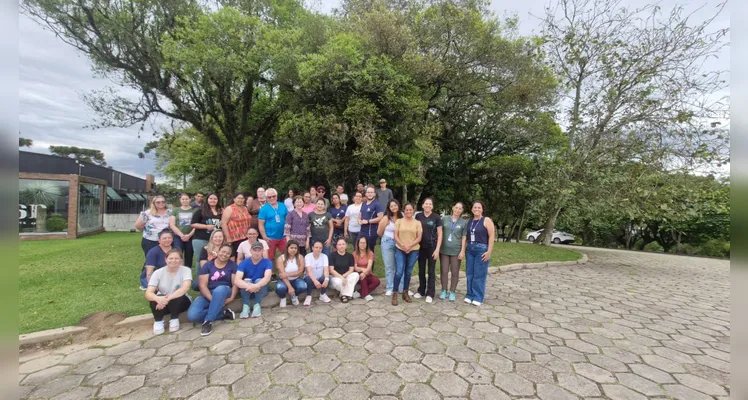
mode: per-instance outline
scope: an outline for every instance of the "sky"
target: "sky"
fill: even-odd
[[[29,151],[47,153],[49,145],[63,145],[100,149],[105,155],[107,162],[117,170],[136,176],[144,177],[146,173],[156,173],[153,160],[138,159],[137,155],[147,142],[155,139],[153,133],[165,119],[146,124],[141,132],[141,125],[128,128],[110,128],[94,129],[86,127],[95,124],[98,116],[82,100],[83,94],[115,85],[107,79],[94,77],[88,59],[27,16],[21,14],[19,18],[19,123],[21,136],[33,140],[34,146]],[[541,16],[548,0],[499,1],[494,0],[490,6],[497,16],[516,15],[520,19],[520,34],[531,34],[539,30],[539,21],[535,16]],[[714,13],[718,1],[708,0],[698,2],[690,1],[660,0],[659,4],[665,9],[681,3],[688,10],[697,10],[693,18],[704,18]],[[708,61],[705,67],[709,69],[730,70],[730,55],[728,46],[720,57]],[[337,0],[318,0],[309,7],[328,14],[341,3]],[[729,4],[715,23],[715,27],[729,27]],[[652,1],[642,0],[631,0],[623,3],[633,6],[642,6]]]

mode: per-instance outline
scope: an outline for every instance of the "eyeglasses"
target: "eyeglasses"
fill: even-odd
[[[156,201],[155,204],[164,204],[167,202],[163,201]]]
[[[271,195],[269,196],[265,196],[268,198],[277,198],[277,195]]]

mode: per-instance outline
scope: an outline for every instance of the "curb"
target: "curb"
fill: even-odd
[[[582,256],[581,260],[560,262],[556,261],[537,263],[519,263],[496,267],[489,267],[489,274],[495,274],[526,269],[536,269],[548,267],[568,266],[575,265],[582,265],[588,263],[588,256],[584,253],[579,252]]]
[[[87,331],[88,327],[74,326],[60,328],[19,335],[19,346],[23,347],[30,345],[48,342],[83,333]],[[562,262],[522,263],[513,264],[496,267],[489,267],[488,272],[490,275],[494,275],[506,272],[528,269],[535,269],[549,267],[577,265],[587,264],[588,258],[586,254],[580,252],[582,259],[575,261]],[[131,328],[141,326],[148,326],[152,324],[153,318],[151,313],[128,317],[114,324],[116,328]],[[241,299],[237,297],[229,306],[235,310],[241,310]],[[180,315],[180,323],[187,323],[185,312]],[[464,278],[465,272],[460,270],[460,277]]]

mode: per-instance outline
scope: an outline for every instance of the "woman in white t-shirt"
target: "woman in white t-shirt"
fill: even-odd
[[[258,241],[263,245],[263,258],[269,258],[268,255],[269,245],[264,239],[260,239],[258,230],[256,228],[250,227],[247,233],[247,239],[239,245],[237,252],[237,264],[244,260],[246,258],[252,258],[251,249],[251,244]]]
[[[190,307],[191,301],[187,294],[192,281],[191,268],[182,265],[183,261],[181,250],[173,249],[166,254],[166,267],[158,269],[152,274],[145,293],[145,297],[149,302],[155,320],[153,330],[155,335],[163,334],[165,330],[163,318],[166,314],[170,314],[169,333],[179,331],[179,314],[186,311]]]
[[[362,193],[356,192],[354,195],[354,204],[349,205],[346,211],[344,223],[344,236],[350,243],[354,243],[360,231],[361,227],[359,223],[359,218],[363,197]]]
[[[303,306],[310,306],[312,301],[312,292],[315,288],[320,290],[320,294],[319,298],[323,303],[328,303],[332,300],[326,294],[329,281],[329,264],[327,255],[322,253],[323,247],[322,242],[316,241],[312,247],[312,252],[305,256],[306,275],[305,280],[307,288],[307,295]]]

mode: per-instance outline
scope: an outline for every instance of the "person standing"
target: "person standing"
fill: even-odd
[[[278,196],[276,189],[270,188],[265,193],[267,201],[261,208],[258,216],[259,220],[259,228],[260,234],[268,243],[269,247],[268,254],[271,260],[275,260],[277,248],[282,254],[285,250],[286,240],[284,234],[284,229],[286,217],[288,212],[284,204],[277,201]]]
[[[242,300],[242,310],[239,317],[243,319],[250,317],[250,309],[251,301],[254,300],[254,307],[252,307],[251,318],[257,318],[261,316],[261,306],[262,300],[268,292],[273,267],[272,262],[268,259],[263,257],[264,245],[258,241],[251,243],[251,257],[245,259],[238,265],[235,277],[234,284],[240,292]]]
[[[348,206],[346,210],[344,225],[344,237],[352,243],[354,243],[359,234],[361,227],[359,223],[360,214],[363,196],[362,193],[356,192],[353,197],[354,203]]]
[[[210,193],[207,197],[206,202],[203,206],[197,209],[193,215],[191,223],[191,227],[196,229],[192,240],[194,254],[200,255],[203,248],[207,245],[213,231],[221,228],[220,224],[223,210],[220,205],[220,199],[216,193]],[[195,276],[196,278],[193,282],[193,287],[197,287],[197,276],[200,267],[198,258],[194,265]]]
[[[394,234],[396,221],[400,218],[400,202],[393,198],[389,203],[386,211],[378,226],[378,234],[381,238],[381,250],[383,262],[385,267],[386,291],[386,296],[391,296],[393,291],[394,279],[396,271],[396,263],[395,258],[396,244]],[[404,281],[400,281],[399,292],[403,292],[403,287]]]
[[[222,213],[221,224],[226,234],[228,243],[232,245],[232,258],[236,260],[237,251],[240,244],[247,239],[246,233],[251,226],[252,218],[245,204],[245,198],[243,192],[236,192],[233,199],[233,203],[225,208]]]
[[[484,216],[485,205],[480,201],[474,201],[472,208],[473,217],[468,223],[467,229],[466,274],[467,291],[465,299],[465,303],[471,303],[476,306],[480,306],[484,300],[488,267],[493,249],[495,234],[495,228],[492,220],[488,217]]]
[[[159,236],[162,231],[170,228],[171,218],[171,210],[167,207],[167,203],[165,197],[161,195],[157,195],[151,201],[150,208],[140,213],[139,217],[136,221],[135,226],[137,230],[142,231],[141,248],[146,259],[150,250],[159,245]],[[143,282],[141,279],[140,290],[146,290],[147,281]],[[145,267],[145,263],[142,265]]]
[[[417,215],[416,218],[422,225],[423,234],[420,245],[418,261],[419,267],[419,285],[418,290],[414,297],[419,298],[426,296],[426,303],[432,303],[435,293],[435,271],[436,261],[439,255],[439,249],[442,243],[443,233],[441,217],[433,213],[433,198],[426,198],[422,204],[423,212]]]
[[[340,200],[343,205],[347,206],[349,201],[349,198],[347,194],[344,193],[340,195]]]
[[[373,300],[372,292],[380,285],[380,281],[373,273],[374,253],[368,249],[367,239],[364,237],[359,237],[356,244],[353,252],[354,262],[354,271],[359,273],[359,282],[361,285],[360,295],[364,300],[369,301]]]
[[[379,202],[383,210],[388,206],[390,200],[394,199],[394,195],[391,189],[387,188],[387,181],[383,178],[379,180],[380,188],[375,191],[377,201]]]
[[[152,274],[144,297],[149,301],[154,320],[153,333],[157,335],[163,334],[165,330],[163,319],[166,313],[170,315],[169,332],[174,333],[180,329],[179,314],[188,310],[191,303],[190,299],[187,295],[191,285],[192,277],[190,268],[183,266],[183,259],[178,249],[171,249],[166,255],[166,268],[161,268]],[[187,196],[187,203],[189,203],[189,196]]]
[[[328,210],[328,211],[332,217],[334,230],[333,231],[333,243],[339,238],[344,237],[344,225],[345,217],[347,206],[342,204],[340,198],[340,194],[334,193],[331,198],[332,204]]]
[[[336,188],[336,193],[339,195],[337,196],[342,196],[344,193],[344,186],[342,185],[337,185]]]
[[[398,219],[395,225],[396,254],[395,255],[397,268],[393,284],[393,288],[398,288],[401,280],[404,280],[402,292],[403,301],[410,303],[411,299],[408,293],[409,286],[413,268],[418,258],[421,238],[422,238],[422,227],[421,223],[413,218],[415,211],[415,206],[411,203],[407,203],[404,207],[404,218]],[[392,296],[392,305],[398,305],[398,293],[395,291]]]
[[[248,209],[251,216],[250,225],[251,226],[259,230],[259,220],[258,216],[261,208],[266,204],[267,200],[266,195],[266,191],[263,187],[259,187],[256,192],[257,197],[247,204]]]
[[[310,201],[312,204],[316,204],[316,202],[318,195],[317,191],[315,186],[310,186],[309,190],[310,196]]]
[[[311,245],[317,241],[323,242],[323,254],[330,255],[330,247],[334,230],[334,226],[331,215],[326,210],[324,199],[318,197],[316,204],[316,209],[308,216],[310,223],[310,238],[308,239],[307,248],[311,248]]]
[[[363,183],[359,182],[358,184],[357,182],[356,192],[361,193],[363,197],[365,191],[365,187]]]
[[[183,262],[188,266],[192,266],[193,258],[192,238],[196,229],[191,227],[191,220],[197,208],[190,206],[190,196],[186,193],[180,193],[180,200],[181,206],[175,210],[172,211],[172,215],[170,221],[170,227],[174,235],[174,247],[183,251],[184,257]]]
[[[190,204],[191,207],[195,208],[199,208],[203,205],[203,201],[205,196],[203,192],[199,191],[195,194],[194,200]]]
[[[361,226],[359,236],[363,236],[367,238],[367,242],[370,250],[374,251],[376,244],[378,223],[381,219],[383,215],[384,209],[375,198],[375,189],[371,186],[366,189],[366,201],[362,204],[359,216],[359,223]]]
[[[304,206],[303,204],[302,211],[307,214],[308,214],[312,212],[316,209],[316,200],[312,200],[312,196],[310,192],[305,192],[303,195]]]
[[[287,193],[287,197],[284,201],[284,204],[289,211],[293,209],[294,208],[293,204],[295,196],[295,192],[293,189],[289,189]]]
[[[234,283],[237,266],[230,258],[232,251],[231,245],[225,244],[220,248],[216,259],[205,264],[200,270],[198,278],[200,295],[196,298],[187,311],[187,320],[194,323],[201,323],[201,335],[206,336],[212,333],[212,322],[224,319],[234,320],[235,316],[234,312],[226,306],[236,297],[238,290]]]
[[[301,196],[297,196],[295,200],[294,208],[287,214],[284,227],[284,233],[287,243],[293,240],[300,244],[304,244],[304,246],[299,246],[299,253],[305,256],[309,248],[307,247],[310,235],[310,229],[311,223],[308,214],[302,211],[304,202]]]
[[[461,260],[465,259],[466,243],[467,221],[461,218],[464,208],[462,202],[457,202],[452,208],[452,214],[443,217],[442,224],[445,238],[439,250],[440,254],[440,273],[442,290],[439,298],[443,300],[448,298],[450,302],[454,302],[456,297],[455,293],[459,277]],[[451,284],[449,280],[451,274]]]
[[[322,199],[324,200],[325,204],[325,210],[327,210],[330,206],[330,200],[325,197],[326,191],[325,187],[321,185],[320,185],[316,188],[317,190],[317,200]],[[316,200],[315,203],[316,205]]]
[[[336,248],[329,258],[330,265],[329,270],[330,276],[330,287],[340,292],[341,301],[347,304],[352,297],[355,287],[359,279],[359,275],[355,270],[355,262],[353,256],[347,252],[347,242],[343,239],[339,239],[336,243]]]

